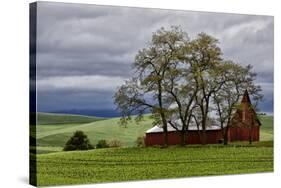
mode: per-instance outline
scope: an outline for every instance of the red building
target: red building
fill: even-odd
[[[246,90],[241,100],[241,107],[235,113],[231,121],[231,125],[228,129],[228,142],[235,141],[248,141],[251,136],[251,141],[259,141],[260,132],[260,128],[261,124],[257,116],[255,111],[251,107],[251,103],[250,98]],[[163,130],[160,126],[155,126],[150,129],[146,131],[145,140],[145,146],[161,145],[165,144],[164,143],[164,135]],[[213,125],[209,124],[206,129],[206,144],[214,144],[222,142],[223,138],[221,127],[217,125]],[[190,126],[188,131],[186,133],[186,144],[201,144],[200,133],[202,136],[202,130],[200,129],[198,130],[196,126]],[[181,144],[181,133],[169,125],[168,128],[168,145],[176,145]]]

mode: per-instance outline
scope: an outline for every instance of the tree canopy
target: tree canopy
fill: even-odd
[[[75,132],[74,132],[73,136],[70,137],[68,141],[67,141],[65,146],[63,150],[65,151],[80,150],[87,150],[95,148],[91,145],[89,140],[87,136],[83,131],[77,131]]]

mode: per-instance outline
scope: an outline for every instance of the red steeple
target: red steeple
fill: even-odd
[[[243,97],[241,101],[243,103],[247,103],[251,104],[251,102],[248,91],[246,89],[243,96]]]

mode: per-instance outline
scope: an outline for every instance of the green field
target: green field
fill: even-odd
[[[99,149],[87,151],[62,152],[38,155],[37,159],[38,165],[37,169],[38,185],[82,184],[87,183],[109,182],[120,181],[155,179],[172,178],[195,176],[234,174],[246,173],[269,172],[273,171],[273,147],[212,147],[208,147],[197,147],[193,148],[173,147],[163,149],[159,148],[137,148]]]
[[[137,136],[143,136],[146,130],[152,127],[152,120],[149,116],[145,116],[143,121],[139,124],[133,121],[126,126],[128,127],[120,126],[119,122],[119,118],[114,118],[96,121],[90,123],[70,124],[61,124],[55,125],[51,124],[47,125],[37,125],[36,134],[37,142],[37,146],[56,147],[63,147],[68,139],[76,130],[80,130],[85,132],[89,138],[92,144],[96,144],[99,140],[103,139],[108,140],[116,139],[120,140],[123,146],[134,146]]]
[[[145,116],[143,121],[138,124],[133,121],[128,124],[127,128],[123,127],[118,124],[119,118],[114,118],[96,121],[95,117],[93,122],[85,123],[76,121],[76,123],[43,124],[37,125],[36,131],[37,135],[37,184],[41,186],[46,185],[79,184],[104,182],[125,181],[151,179],[172,178],[194,176],[233,174],[247,173],[268,172],[273,171],[273,117],[269,116],[261,116],[260,119],[262,123],[260,137],[261,141],[250,145],[246,142],[239,142],[231,143],[227,146],[219,145],[196,146],[196,145],[184,147],[174,146],[167,148],[158,148],[154,147],[146,148],[139,148],[135,147],[135,141],[138,136],[142,136],[146,130],[152,127],[152,120],[149,116]],[[98,140],[103,139],[109,140],[116,139],[122,141],[122,148],[115,148],[97,149],[85,151],[62,152],[62,148],[67,140],[76,130],[82,130],[87,134],[92,144],[96,144]]]
[[[88,136],[92,144],[96,144],[99,140],[103,139],[108,140],[116,139],[121,141],[123,147],[131,147],[136,145],[135,143],[137,136],[143,136],[146,130],[152,127],[152,120],[149,116],[145,116],[143,121],[138,124],[136,122],[132,121],[125,127],[119,125],[119,118],[113,118],[101,120],[99,118],[91,117],[87,118],[93,118],[93,122],[87,123],[81,123],[51,124],[37,125],[36,131],[37,145],[41,147],[38,151],[41,153],[40,150],[45,150],[46,153],[49,147],[51,152],[57,151],[57,148],[62,148],[65,144],[67,140],[76,130],[80,130],[85,132]],[[273,140],[273,116],[261,116],[260,118],[262,123],[260,137],[260,141],[268,141]],[[74,121],[78,122],[80,120],[84,121],[83,117],[75,116],[79,118]],[[44,122],[53,122],[54,117],[49,120],[44,120]],[[64,120],[60,120],[61,123]],[[55,150],[51,149],[55,147]]]
[[[260,137],[261,141],[266,141],[273,140],[273,131],[274,133],[273,124],[273,117],[271,116],[261,116],[258,118],[260,118],[262,125],[260,129]]]
[[[41,125],[45,125],[45,124],[49,125],[66,124],[84,123],[88,123],[100,120],[102,120],[105,118],[99,118],[91,116],[76,115],[64,114],[46,113],[41,112],[37,113],[37,124]]]

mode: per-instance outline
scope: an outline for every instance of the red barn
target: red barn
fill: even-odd
[[[228,130],[228,141],[248,141],[251,136],[252,141],[259,141],[261,123],[257,117],[256,113],[251,107],[251,103],[250,98],[246,90],[241,100],[241,107],[235,113],[231,121],[231,125]],[[145,146],[161,145],[165,144],[164,143],[164,135],[163,130],[160,126],[155,126],[150,129],[146,131],[145,140]],[[222,131],[220,126],[209,123],[206,129],[206,144],[213,144],[220,143],[223,139]],[[190,126],[188,131],[186,133],[186,144],[201,144],[200,133],[203,129],[199,129],[195,126]],[[168,127],[168,145],[176,145],[181,144],[181,133],[175,129],[170,125]]]
[[[241,101],[241,109],[238,109],[234,115],[232,119],[231,126],[229,127],[228,134],[228,140],[231,141],[245,141],[249,140],[249,137],[251,137],[253,142],[254,141],[259,141],[260,131],[261,122],[259,120],[253,108],[251,108],[251,101],[248,93],[246,89],[243,97]]]

